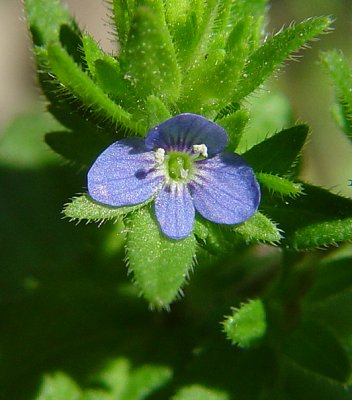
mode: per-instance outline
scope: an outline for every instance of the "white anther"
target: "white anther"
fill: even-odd
[[[207,146],[204,144],[200,144],[198,145],[193,145],[193,148],[194,152],[199,154],[206,158],[208,157]]]
[[[186,179],[188,176],[189,171],[183,168],[180,170],[180,174],[182,179]]]
[[[158,148],[155,152],[155,159],[157,163],[158,164],[162,164],[164,162],[165,158],[165,150],[162,148]]]

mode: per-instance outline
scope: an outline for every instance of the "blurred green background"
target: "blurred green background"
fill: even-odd
[[[42,139],[44,133],[58,128],[57,123],[50,118],[37,112],[44,109],[44,103],[37,88],[28,35],[20,1],[0,0],[0,153],[0,244],[1,254],[0,283],[0,312],[1,316],[0,339],[0,399],[26,399],[29,392],[35,391],[41,372],[59,369],[71,372],[79,379],[91,368],[98,368],[106,356],[127,355],[137,361],[152,357],[153,351],[161,344],[154,341],[154,333],[168,326],[176,333],[170,341],[178,339],[175,322],[187,324],[182,312],[165,315],[146,313],[147,303],[137,298],[122,262],[123,252],[122,244],[116,237],[117,227],[76,226],[61,218],[62,205],[74,194],[84,190],[85,175],[65,164],[47,148]],[[352,148],[336,127],[330,113],[333,102],[333,90],[319,62],[319,50],[341,48],[352,61],[352,0],[278,0],[270,2],[268,32],[275,32],[285,25],[316,15],[328,14],[335,16],[334,31],[312,44],[312,49],[301,52],[299,62],[289,62],[271,83],[272,90],[281,90],[291,101],[294,120],[311,124],[313,133],[304,157],[305,169],[303,175],[309,181],[349,195],[348,179],[352,179]],[[69,5],[81,25],[97,37],[105,49],[112,50],[115,46],[108,39],[104,2],[99,0],[69,0]],[[218,330],[219,315],[211,315],[211,309],[206,321]],[[183,354],[173,354],[171,349],[158,363],[172,357],[177,361]],[[141,328],[150,335],[138,338]],[[193,279],[194,291],[201,274]],[[224,313],[229,311],[224,303]],[[132,312],[135,320],[129,320]],[[140,343],[138,348],[130,344]],[[177,329],[182,332],[182,324]]]

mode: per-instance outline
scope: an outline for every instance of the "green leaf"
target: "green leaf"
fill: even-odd
[[[111,219],[117,220],[134,211],[142,207],[147,203],[127,207],[113,207],[101,204],[96,202],[92,199],[86,194],[73,198],[71,202],[65,205],[63,212],[65,216],[73,220],[79,220],[77,221],[85,220],[95,222],[100,222]]]
[[[234,112],[216,121],[216,123],[223,127],[227,131],[229,138],[228,149],[234,151],[235,151],[237,147],[239,142],[240,142],[243,131],[249,120],[249,114],[247,110],[242,109]]]
[[[138,131],[137,125],[131,121],[131,115],[121,107],[112,101],[89,77],[73,60],[63,48],[58,45],[52,44],[48,46],[48,58],[52,71],[64,87],[76,97],[82,101],[86,108],[94,110],[97,114],[109,119],[112,123],[121,124],[128,128]]]
[[[181,78],[172,41],[165,20],[162,0],[140,0],[136,3],[136,7],[128,39],[122,50],[120,60],[122,74],[129,85],[128,90],[134,91],[140,100],[151,95],[159,96],[166,103],[173,102],[179,98]]]
[[[298,125],[282,131],[251,148],[251,149],[244,153],[243,156],[256,172],[262,172],[272,174],[286,175],[297,160],[308,135],[310,129],[305,125]]]
[[[244,65],[246,56],[249,49],[248,46],[251,20],[245,19],[237,22],[228,36],[224,32],[216,34],[213,41],[203,50],[204,54],[194,63],[188,71],[183,82],[183,90],[185,95],[179,108],[211,117],[216,116],[220,110],[230,102],[242,69]]]
[[[36,398],[36,400],[81,400],[82,393],[80,389],[73,380],[63,373],[59,372],[52,375],[46,375]]]
[[[337,50],[332,50],[321,54],[321,59],[329,75],[333,82],[340,105],[339,109],[341,118],[343,121],[344,132],[346,133],[350,140],[352,140],[352,129],[351,125],[352,107],[352,69],[342,52]]]
[[[223,324],[225,332],[229,340],[231,340],[234,345],[238,345],[242,347],[247,347],[258,341],[260,339],[265,335],[267,327],[265,307],[260,299],[255,299],[241,305],[239,309],[233,309],[233,315],[226,317],[226,318]]]
[[[286,339],[283,348],[283,352],[298,364],[307,369],[339,382],[346,382],[351,372],[350,364],[346,350],[342,346],[333,334],[324,326],[313,321],[306,321]]]
[[[128,225],[127,246],[127,253],[129,268],[133,271],[136,282],[146,298],[152,306],[159,307],[167,307],[176,298],[185,282],[190,269],[193,266],[196,249],[196,243],[193,233],[183,240],[172,240],[163,235],[150,209],[146,207],[131,215]]]
[[[303,45],[317,36],[327,31],[332,21],[330,17],[322,17],[310,18],[296,25],[293,25],[286,29],[281,31],[269,39],[260,47],[251,54],[243,71],[241,80],[239,81],[237,89],[233,97],[233,101],[239,101],[254,91],[293,53],[300,49]]]
[[[145,117],[141,119],[143,124],[147,127],[147,129],[151,128],[164,121],[172,117],[171,116],[170,112],[160,98],[152,95],[146,99],[145,104]]]
[[[82,34],[82,43],[84,55],[85,62],[86,62],[90,73],[94,78],[96,74],[95,63],[96,61],[103,58],[105,54],[93,37],[89,34],[85,32],[85,33]]]
[[[32,35],[34,44],[37,46],[45,46],[50,42],[59,42],[60,36],[60,30],[62,25],[66,25],[76,30],[77,30],[76,25],[72,17],[69,13],[67,8],[64,6],[60,0],[43,0],[39,1],[35,0],[24,0],[27,18]]]
[[[134,12],[136,0],[112,0],[112,7],[114,24],[116,29],[117,37],[120,46],[123,47],[125,46],[129,35],[132,23]]]
[[[285,201],[276,197],[263,196],[261,206],[262,210],[276,221],[280,222],[280,227],[283,229],[285,238],[283,244],[290,248],[300,250],[332,245],[336,245],[338,242],[351,240],[352,236],[352,200],[331,193],[324,189],[305,184],[302,184],[304,195],[291,199],[286,198]]]
[[[267,217],[263,214],[257,211],[252,217],[243,223],[233,228],[235,232],[242,236],[245,241],[249,243],[252,242],[261,242],[274,244],[280,241],[282,237],[279,230],[276,225]]]
[[[258,180],[260,184],[264,185],[270,192],[276,193],[282,196],[288,196],[295,197],[303,192],[301,183],[292,182],[292,181],[279,176],[266,173],[257,173],[256,175]]]
[[[230,396],[226,393],[222,391],[217,390],[196,384],[187,386],[180,389],[176,394],[176,395],[172,397],[172,400],[230,400]]]

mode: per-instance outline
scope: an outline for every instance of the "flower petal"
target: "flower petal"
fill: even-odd
[[[212,158],[203,160],[196,163],[197,167],[196,176],[189,186],[196,210],[205,218],[211,221],[222,224],[237,224],[246,220],[256,212],[260,201],[260,188],[252,170],[246,162],[239,155],[228,152],[224,152]]]
[[[96,160],[88,172],[88,191],[90,196],[97,201],[112,206],[124,206],[142,203],[149,199],[157,190],[163,181],[164,177],[160,169],[155,168],[155,153],[149,151],[145,148],[143,139],[137,138],[127,138],[114,143],[107,148]]]
[[[172,184],[165,184],[158,194],[155,203],[155,211],[158,222],[163,233],[171,239],[181,239],[187,237],[192,232],[195,212],[192,199],[186,185],[182,184],[170,183]]]
[[[166,150],[192,151],[192,146],[202,144],[206,145],[209,155],[213,155],[222,151],[227,144],[228,139],[226,132],[223,128],[201,116],[189,113],[184,113],[171,118],[161,123],[153,128],[149,131],[145,140],[145,144],[148,149],[164,148]]]

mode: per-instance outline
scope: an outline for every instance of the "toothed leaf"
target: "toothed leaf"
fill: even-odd
[[[65,88],[69,91],[76,97],[81,100],[86,107],[94,110],[97,114],[101,115],[117,124],[123,124],[125,127],[137,130],[136,124],[131,121],[129,113],[124,110],[110,99],[89,77],[73,60],[64,49],[57,45],[53,44],[48,47],[48,58],[53,72]]]
[[[260,339],[265,335],[267,326],[265,308],[263,302],[259,299],[251,300],[247,303],[241,305],[239,309],[235,309],[232,315],[227,317],[223,323],[225,332],[229,340],[231,340],[234,345],[238,345],[242,347],[248,347]]]
[[[293,182],[285,178],[279,176],[266,173],[257,173],[256,175],[258,180],[260,184],[264,185],[269,191],[280,194],[282,196],[289,196],[293,197],[298,195],[302,193],[302,184]]]
[[[233,97],[233,101],[239,101],[255,90],[293,53],[300,49],[305,44],[319,35],[327,31],[332,21],[329,17],[317,17],[308,19],[296,25],[293,25],[270,38],[264,44],[251,54],[247,61],[246,66],[243,71],[242,78],[239,82],[237,90]]]
[[[152,306],[159,307],[167,307],[177,296],[185,282],[186,278],[194,260],[196,249],[196,242],[193,234],[182,240],[172,240],[163,235],[150,209],[146,207],[131,215],[129,219],[128,227],[127,244],[126,244],[129,267],[133,271],[136,282],[146,298]]]
[[[128,214],[144,206],[146,203],[139,205],[128,207],[112,207],[101,204],[96,202],[92,199],[86,194],[74,198],[71,202],[65,205],[63,212],[65,216],[71,219],[78,220],[97,221],[99,222],[110,219],[119,219]]]
[[[298,197],[294,199],[286,198],[283,200],[277,197],[263,196],[261,207],[264,212],[278,222],[283,230],[285,238],[282,243],[287,247],[299,250],[317,248],[325,246],[334,245],[339,242],[352,240],[352,200],[331,193],[324,189],[313,186],[302,184],[304,195]]]
[[[281,235],[276,225],[270,219],[260,212],[256,212],[252,217],[243,223],[233,228],[235,232],[242,236],[247,242],[259,242],[276,243],[281,240]]]
[[[117,37],[120,47],[124,47],[128,38],[130,32],[133,16],[136,0],[112,0],[112,7],[114,24],[116,29]]]
[[[283,175],[287,174],[294,163],[297,159],[306,140],[309,130],[308,126],[304,125],[298,125],[282,131],[253,147],[248,151],[243,154],[243,156],[256,172],[262,172]]]
[[[136,7],[128,38],[125,47],[123,47],[120,60],[121,66],[122,76],[126,77],[126,82],[129,83],[129,90],[137,93],[139,100],[151,95],[155,95],[161,97],[167,102],[173,102],[179,98],[181,78],[171,37],[166,24],[163,9],[163,0],[140,0],[136,3]]]

